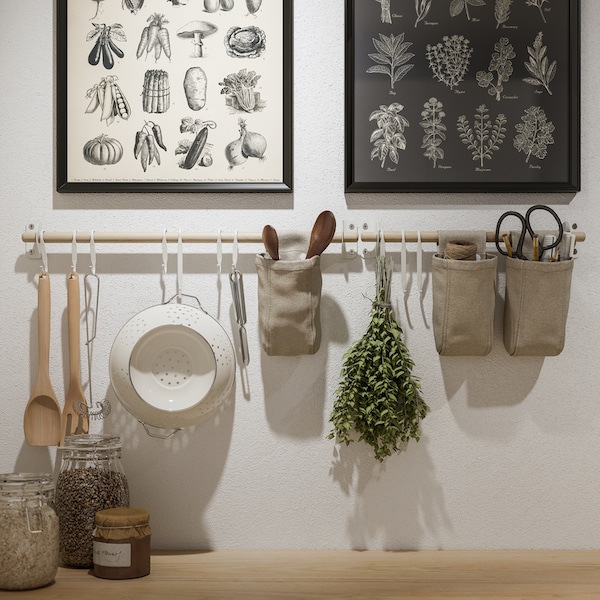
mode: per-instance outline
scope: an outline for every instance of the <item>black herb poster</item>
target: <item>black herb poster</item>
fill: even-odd
[[[457,191],[490,192],[515,191],[530,192],[579,191],[579,0],[347,0],[346,31],[346,186],[348,192]]]

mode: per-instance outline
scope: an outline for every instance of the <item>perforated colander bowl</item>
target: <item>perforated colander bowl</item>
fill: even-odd
[[[111,383],[116,395],[125,408],[143,424],[163,429],[176,429],[201,423],[221,406],[231,390],[235,376],[235,353],[230,339],[220,324],[203,310],[186,304],[164,304],[149,308],[137,314],[122,327],[113,344],[109,358]]]

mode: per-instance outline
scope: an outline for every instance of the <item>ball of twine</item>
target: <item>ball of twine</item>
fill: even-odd
[[[464,241],[452,241],[447,243],[444,254],[444,258],[455,260],[476,260],[477,250],[477,246],[476,244]]]

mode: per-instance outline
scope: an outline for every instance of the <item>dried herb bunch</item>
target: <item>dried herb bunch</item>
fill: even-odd
[[[504,114],[498,114],[493,124],[490,119],[489,110],[483,103],[476,110],[473,127],[471,127],[469,122],[464,115],[458,116],[457,126],[461,140],[471,150],[473,161],[480,161],[480,167],[483,168],[485,159],[491,159],[494,152],[498,150],[504,139],[506,130],[505,125],[507,120]]]
[[[534,41],[533,47],[528,47],[529,61],[524,64],[531,77],[524,78],[523,81],[535,86],[543,86],[550,95],[552,95],[549,85],[556,75],[557,61],[555,60],[551,63],[546,55],[547,47],[542,45],[543,32],[539,32]]]
[[[428,44],[426,48],[426,56],[429,62],[429,66],[437,79],[446,85],[451,89],[455,87],[463,80],[468,68],[473,50],[468,39],[461,35],[450,36],[444,36],[441,42],[435,45]]]
[[[345,353],[341,384],[335,393],[336,397],[330,419],[334,427],[327,438],[349,445],[358,433],[358,441],[363,441],[372,447],[377,460],[381,461],[400,449],[399,445],[412,439],[419,440],[421,435],[420,424],[429,409],[422,398],[420,384],[412,374],[414,364],[402,339],[403,332],[396,320],[390,303],[393,260],[389,257],[378,257],[376,267],[377,295],[372,308],[370,323],[366,334]]]

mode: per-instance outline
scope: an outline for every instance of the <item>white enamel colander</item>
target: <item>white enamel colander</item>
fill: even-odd
[[[235,378],[235,353],[230,339],[221,325],[201,308],[169,301],[142,311],[129,320],[122,328],[116,337],[111,350],[109,362],[112,387],[123,406],[144,425],[150,436],[169,437],[152,433],[151,427],[176,430],[203,422],[221,406],[231,391]]]

